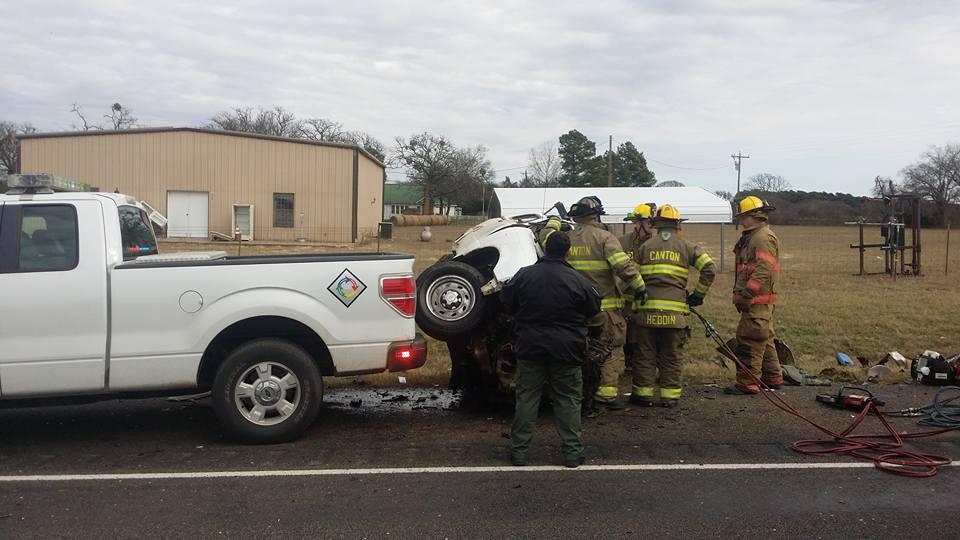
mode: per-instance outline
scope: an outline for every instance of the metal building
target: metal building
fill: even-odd
[[[21,137],[20,164],[23,173],[46,173],[75,179],[101,191],[116,191],[136,197],[167,216],[167,237],[208,238],[217,233],[230,237],[238,227],[244,240],[355,242],[375,236],[383,213],[384,164],[358,146],[198,128],[151,128],[116,131],[96,131],[30,134]]]

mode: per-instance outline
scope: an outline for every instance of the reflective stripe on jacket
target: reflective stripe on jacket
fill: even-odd
[[[777,286],[779,279],[780,266],[779,261],[780,251],[778,239],[768,224],[764,222],[756,228],[744,231],[734,248],[736,260],[736,278],[733,293],[742,297],[752,304],[775,304],[777,300]]]
[[[641,326],[665,328],[686,328],[689,310],[687,303],[687,289],[691,268],[699,270],[699,278],[695,291],[705,296],[716,276],[716,268],[710,257],[699,245],[681,238],[674,229],[664,227],[657,230],[641,247],[639,251],[640,263],[639,270],[646,284],[647,294],[646,301],[639,308],[638,321]]]
[[[573,229],[567,233],[571,242],[571,246],[567,262],[586,277],[602,297],[601,308],[605,311],[624,308],[625,302],[615,279],[621,279],[629,292],[644,289],[644,282],[630,257],[623,250],[619,242],[613,234],[603,228],[600,223],[576,224]],[[542,245],[555,230],[546,226],[540,234],[540,241]]]

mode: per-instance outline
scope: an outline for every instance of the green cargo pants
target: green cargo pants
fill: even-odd
[[[544,385],[550,385],[556,428],[562,441],[562,453],[565,460],[579,459],[583,452],[581,433],[582,370],[579,365],[547,360],[520,359],[518,363],[516,386],[516,408],[511,433],[511,447],[514,456],[525,456],[533,437]]]

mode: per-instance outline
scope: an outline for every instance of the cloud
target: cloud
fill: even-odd
[[[39,0],[1,9],[16,19],[0,36],[5,66],[0,102],[3,119],[32,122],[46,130],[70,127],[69,105],[77,101],[93,111],[118,100],[151,125],[198,125],[220,110],[239,105],[281,105],[301,116],[324,116],[387,141],[424,130],[445,134],[461,145],[485,144],[497,169],[525,165],[529,149],[576,127],[603,146],[609,133],[618,141],[631,140],[652,159],[686,168],[678,169],[651,162],[658,177],[729,190],[735,180],[728,155],[740,149],[752,155],[743,172],[775,171],[800,188],[866,192],[873,176],[894,174],[928,145],[959,138],[960,118],[955,101],[960,82],[960,15],[951,2],[796,1],[600,2],[264,2],[260,1],[135,3],[113,0],[75,2]]]

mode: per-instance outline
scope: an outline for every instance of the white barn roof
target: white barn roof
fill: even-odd
[[[622,223],[627,213],[640,203],[653,202],[659,205],[670,204],[677,208],[688,223],[730,223],[733,217],[731,203],[700,187],[645,187],[569,188],[494,188],[500,207],[500,215],[505,217],[533,213],[541,213],[559,200],[569,210],[572,204],[584,197],[594,195],[601,199],[607,215],[602,216],[603,221],[609,223]]]

